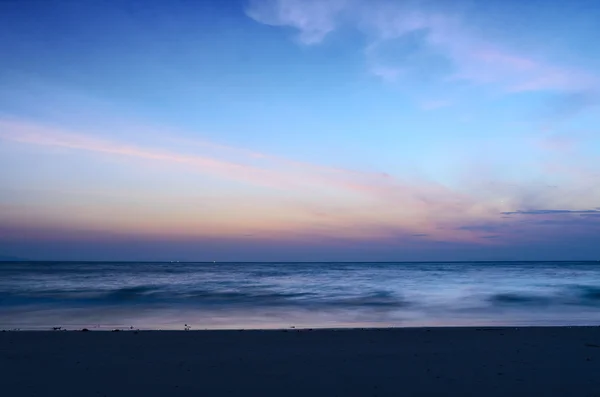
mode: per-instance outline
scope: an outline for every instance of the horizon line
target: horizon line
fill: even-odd
[[[18,260],[0,260],[0,263],[18,263],[22,262],[35,263],[168,263],[197,264],[213,264],[217,263],[226,264],[234,264],[238,263],[245,264],[274,264],[278,263],[285,264],[329,264],[333,263],[342,264],[392,263],[403,263],[407,264],[412,263],[509,263],[526,262],[531,263],[550,262],[554,263],[573,262],[600,262],[600,260],[587,259],[583,260],[488,260],[454,260],[442,261],[438,260],[434,261],[170,261],[132,260],[33,260],[22,259]]]

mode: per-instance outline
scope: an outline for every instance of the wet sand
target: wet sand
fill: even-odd
[[[8,396],[342,396],[600,396],[600,327],[532,327],[528,328],[423,328],[348,330],[208,331],[139,331],[104,332],[98,331],[0,332],[0,393]]]

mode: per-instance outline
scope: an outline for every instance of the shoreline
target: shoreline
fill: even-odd
[[[112,332],[133,332],[156,333],[188,333],[221,332],[225,333],[232,332],[283,332],[306,331],[312,332],[331,331],[385,331],[408,330],[474,330],[479,331],[502,330],[535,329],[574,329],[600,328],[600,324],[596,325],[528,325],[470,326],[416,326],[370,327],[300,327],[278,328],[231,328],[179,329],[130,328],[112,328],[108,327],[96,328],[70,328],[52,329],[53,327],[34,329],[16,328],[18,329],[4,329],[0,328],[0,333],[9,332],[44,333],[79,332],[99,332],[103,333]]]
[[[244,396],[252,395],[269,396],[428,396],[432,395],[487,396],[600,396],[600,326],[570,326],[494,327],[473,327],[340,328],[318,329],[208,330],[124,330],[120,332],[99,331],[0,331],[0,370],[7,395],[43,395],[47,396],[94,395],[121,396],[141,395],[148,396],[177,395]]]
[[[84,328],[88,331],[101,332],[131,332],[135,331],[142,332],[237,332],[241,331],[248,332],[306,331],[362,331],[375,330],[379,331],[388,330],[423,330],[427,329],[431,330],[435,329],[439,330],[450,329],[481,330],[508,329],[527,329],[586,328],[600,328],[600,323],[575,325],[556,325],[552,324],[536,325],[521,325],[517,324],[513,325],[449,325],[431,326],[425,325],[421,326],[417,325],[397,326],[348,326],[332,327],[326,326],[322,327],[316,326],[296,326],[264,328],[193,328],[185,329],[186,324],[180,328],[148,328],[128,326],[113,326],[100,324],[96,326],[65,327],[61,326],[41,326],[33,328],[3,328],[0,324],[0,332],[35,332],[43,333],[48,332],[52,333],[59,332],[81,332]]]

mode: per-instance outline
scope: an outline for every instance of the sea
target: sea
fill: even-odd
[[[600,262],[495,262],[379,263],[201,263],[2,262],[0,266],[0,330],[64,329],[73,330],[86,328],[92,330],[159,329],[163,330],[333,328],[462,326],[503,326],[600,325]]]

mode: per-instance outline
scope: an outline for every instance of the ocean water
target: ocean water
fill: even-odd
[[[46,329],[59,326],[68,329],[90,328],[183,329],[186,324],[192,329],[220,329],[422,326],[531,325],[600,325],[600,262],[495,262],[443,263],[128,263],[16,262],[0,264],[0,329]]]

